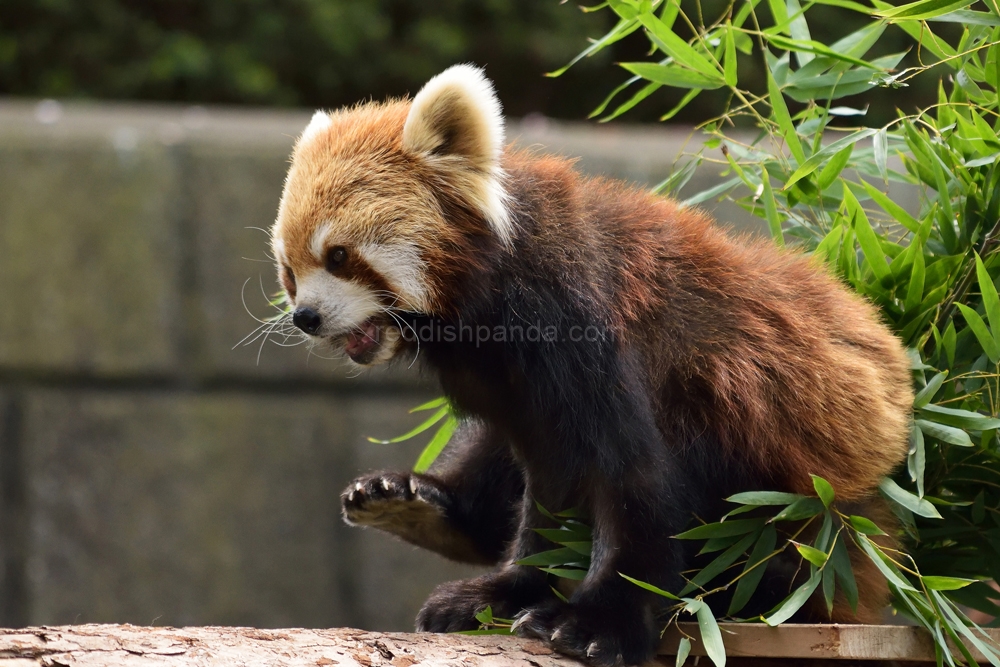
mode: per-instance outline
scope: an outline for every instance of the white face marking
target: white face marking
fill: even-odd
[[[331,227],[329,223],[318,225],[312,235],[310,241],[310,249],[314,257],[319,261],[323,261],[326,248],[326,239],[331,231]]]
[[[316,336],[323,337],[345,333],[382,310],[374,292],[369,288],[350,281],[335,277],[323,269],[316,269],[297,281],[296,307],[311,307],[322,317],[322,324]]]
[[[283,265],[287,264],[286,259],[284,242],[279,238],[275,237],[272,241],[272,249],[276,261]]]
[[[427,280],[418,248],[412,245],[399,243],[400,244],[367,244],[359,247],[359,252],[372,268],[384,277],[396,291],[400,301],[392,305],[401,309],[419,312],[428,312],[429,305]]]

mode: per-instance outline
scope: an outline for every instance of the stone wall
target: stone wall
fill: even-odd
[[[273,220],[293,138],[308,122],[307,113],[171,107],[40,103],[0,100],[0,625],[118,622],[141,624],[241,624],[265,627],[350,625],[376,630],[410,630],[415,612],[435,583],[475,573],[376,534],[348,528],[340,522],[338,494],[351,477],[369,468],[410,466],[422,443],[387,446],[366,443],[365,436],[394,436],[417,422],[407,409],[437,394],[432,383],[414,370],[374,371],[352,379],[338,363],[308,354],[304,348],[237,344],[269,313],[266,297],[277,289],[266,253],[266,229]],[[580,169],[648,184],[664,179],[689,134],[678,130],[554,124],[539,120],[512,124],[509,135],[520,143],[578,157]],[[717,176],[705,168],[687,189],[707,187]],[[731,207],[718,216],[746,224]]]

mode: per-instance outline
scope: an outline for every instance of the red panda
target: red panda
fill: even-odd
[[[439,586],[417,616],[420,631],[455,631],[478,627],[474,615],[489,604],[497,617],[517,617],[517,630],[595,665],[640,664],[656,650],[658,598],[620,577],[619,572],[669,590],[679,589],[695,555],[675,536],[698,518],[717,518],[724,511],[721,499],[738,491],[766,489],[812,494],[811,472],[831,481],[841,502],[882,513],[875,489],[906,455],[912,397],[909,363],[898,340],[880,323],[876,310],[804,255],[766,242],[732,239],[698,211],[618,182],[580,176],[566,160],[505,148],[500,102],[480,70],[460,64],[435,77],[414,97],[316,114],[296,143],[273,234],[273,251],[298,329],[363,366],[414,356],[436,376],[462,421],[446,452],[428,474],[382,472],[358,478],[341,497],[349,523],[375,526],[453,559],[497,565],[489,575]],[[515,561],[552,547],[532,529],[551,526],[535,504],[553,510],[580,508],[593,528],[592,567],[566,602],[555,598],[544,573]],[[877,621],[887,593],[869,566],[857,560],[862,600],[856,617],[838,600],[832,619]],[[758,609],[764,611],[788,593],[796,568],[776,563],[758,589]],[[799,617],[827,619],[818,604]]]

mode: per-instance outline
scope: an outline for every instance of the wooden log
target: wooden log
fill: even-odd
[[[502,635],[475,636],[438,634],[383,633],[341,628],[325,630],[290,629],[272,630],[235,627],[201,627],[177,628],[124,625],[84,625],[0,630],[0,667],[93,667],[186,667],[191,665],[290,666],[397,667],[457,665],[488,667],[511,665],[518,667],[580,667],[581,663],[556,653],[538,641]],[[756,664],[818,665],[886,661],[927,663],[934,660],[934,649],[929,637],[919,628],[896,626],[826,625],[788,625],[772,628],[758,624],[720,624],[731,665]],[[696,624],[684,624],[670,629],[664,638],[659,664],[675,664],[672,657],[683,632],[693,638],[690,664],[710,665],[705,656]],[[1000,640],[1000,630],[989,630],[994,640]]]

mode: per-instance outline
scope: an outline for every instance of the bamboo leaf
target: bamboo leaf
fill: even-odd
[[[915,495],[899,486],[897,483],[890,478],[886,477],[880,483],[879,488],[886,496],[900,505],[921,516],[932,518],[942,519],[943,518],[934,506],[928,501]]]
[[[717,68],[689,44],[678,36],[652,13],[641,13],[637,18],[656,40],[658,46],[677,63],[696,71],[709,80],[718,80],[720,84],[724,82]]]
[[[766,571],[766,565],[765,561],[773,552],[776,544],[777,534],[774,524],[768,524],[763,529],[745,565],[730,604],[728,615],[733,615],[740,611],[749,601]]]
[[[814,487],[818,496],[826,507],[830,507],[835,497],[835,493],[831,484],[823,478],[815,475],[809,475],[812,479]]]
[[[971,5],[976,0],[917,0],[919,1],[906,4],[894,8],[874,12],[874,15],[893,23],[904,20],[915,21],[930,19]]]
[[[803,558],[812,564],[818,567],[822,567],[827,561],[827,554],[820,550],[808,545],[792,542],[796,549]]]
[[[835,571],[837,580],[852,610],[856,612],[858,600],[858,590],[851,563],[846,547],[846,533],[840,532],[830,557],[830,564]]]
[[[1000,297],[994,284],[980,256],[977,252],[975,256],[977,273],[977,277],[984,306],[996,345],[1000,350]]]
[[[970,584],[975,583],[975,579],[967,579],[955,577],[939,576],[922,576],[921,581],[928,589],[949,591],[961,589]]]
[[[414,467],[414,472],[421,473],[426,472],[430,467],[450,440],[459,423],[454,416],[449,416],[435,434],[434,436],[421,453]]]
[[[675,667],[683,667],[690,653],[691,647],[690,640],[686,637],[682,637],[679,642],[676,654]]]
[[[919,391],[915,396],[914,401],[914,408],[920,408],[926,406],[933,398],[940,389],[948,375],[948,371],[943,371],[934,375],[924,388]]]
[[[681,533],[674,537],[681,539],[706,539],[714,537],[724,537],[734,535],[741,535],[754,532],[765,523],[765,519],[757,518],[753,519],[745,519],[705,524]]]
[[[731,23],[727,21],[725,35],[724,68],[724,79],[727,86],[734,87],[737,85],[737,59],[734,34],[734,29]]]
[[[776,611],[769,616],[765,617],[764,620],[769,626],[776,626],[786,621],[790,618],[805,604],[821,582],[821,570],[816,570],[805,583],[798,587],[780,606]]]
[[[726,502],[736,503],[745,505],[762,506],[787,505],[791,504],[805,497],[798,494],[779,492],[758,491],[738,493],[727,498]]]
[[[873,135],[877,131],[871,128],[857,131],[830,144],[814,154],[797,168],[783,186],[785,190],[789,189],[793,184],[812,173],[822,164],[832,156],[847,146]]]
[[[780,219],[777,212],[776,202],[770,182],[769,176],[765,167],[761,166],[761,175],[763,188],[762,194],[766,217],[772,238],[779,247],[784,247],[784,238]]]
[[[973,444],[968,434],[964,430],[957,428],[943,425],[921,419],[915,419],[914,423],[924,434],[938,439],[949,444],[965,447],[972,447]]]
[[[841,173],[848,162],[855,146],[851,144],[836,153],[827,163],[820,173],[817,180],[817,187],[821,192],[827,189]]]
[[[976,338],[993,364],[1000,363],[1000,345],[997,344],[994,336],[976,311],[961,303],[956,304]]]
[[[780,129],[786,143],[798,164],[802,165],[806,159],[800,140],[793,124],[782,94],[769,67],[767,70],[768,100],[772,108],[772,114]]]
[[[851,515],[848,520],[851,526],[860,533],[867,535],[885,535],[885,533],[872,521],[864,517],[856,515]]]
[[[675,601],[680,601],[679,597],[672,594],[651,584],[635,579],[619,572],[619,575],[630,582],[646,590]]]
[[[685,88],[714,89],[722,87],[725,83],[723,78],[711,78],[695,70],[687,69],[675,64],[664,64],[640,62],[626,62],[618,64],[624,69],[647,80],[663,85]]]
[[[429,418],[416,427],[404,434],[387,440],[381,440],[369,437],[367,438],[369,442],[380,444],[394,444],[408,440],[428,430],[442,419],[448,415],[449,411],[449,407],[442,407]],[[430,409],[423,406],[418,406],[419,407],[411,411]]]
[[[887,130],[883,127],[873,136],[873,147],[875,164],[879,172],[882,176],[883,180],[888,181],[887,161],[888,143]]]
[[[698,609],[696,614],[700,632],[706,652],[716,667],[726,667],[726,652],[719,627],[711,609],[707,604],[702,604]]]

